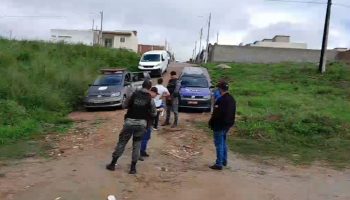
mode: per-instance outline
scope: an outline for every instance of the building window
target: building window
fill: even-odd
[[[105,47],[110,48],[112,47],[112,43],[113,43],[112,39],[108,38],[106,39],[105,40]]]
[[[120,40],[121,43],[125,43],[126,38],[125,37],[121,37]]]

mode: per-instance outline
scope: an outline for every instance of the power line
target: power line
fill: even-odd
[[[338,6],[349,8],[350,8],[350,5],[346,4],[343,4],[333,3],[333,5]]]
[[[290,3],[298,3],[313,4],[327,4],[326,2],[314,1],[308,1],[292,0],[264,0],[267,1],[281,2]]]
[[[327,2],[315,1],[309,1],[293,0],[264,0],[267,1],[277,2],[288,3],[299,3],[310,4],[314,4],[327,5]],[[343,7],[350,8],[350,4],[333,3],[332,5],[337,6]]]
[[[0,17],[1,18],[64,18],[67,16],[33,16],[35,15],[29,16],[31,15],[26,16],[22,15],[23,16],[19,15],[3,15],[1,16]]]

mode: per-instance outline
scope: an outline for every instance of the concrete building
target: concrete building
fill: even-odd
[[[104,46],[110,48],[117,48],[128,49],[137,52],[138,50],[138,44],[137,31],[102,31],[102,38],[99,30],[77,30],[55,29],[51,29],[51,42],[63,42],[73,44],[77,44],[79,43],[90,46],[99,45]]]
[[[102,38],[103,42],[103,46],[110,48],[119,48],[133,50],[131,51],[137,52],[138,50],[138,44],[137,31],[103,31]]]
[[[307,49],[307,44],[305,43],[291,43],[290,40],[290,36],[280,35],[276,35],[274,38],[270,39],[264,39],[261,41],[255,41],[255,42],[251,44],[248,44],[245,46],[267,47],[278,48],[286,48],[303,49]]]

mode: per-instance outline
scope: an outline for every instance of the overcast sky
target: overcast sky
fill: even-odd
[[[50,36],[50,29],[58,28],[71,29],[91,29],[93,19],[99,23],[99,11],[104,10],[104,30],[138,30],[139,43],[148,44],[164,44],[165,39],[167,39],[178,60],[186,60],[192,56],[195,40],[199,41],[200,27],[204,28],[204,38],[207,34],[207,24],[209,13],[212,12],[212,24],[210,42],[216,42],[216,35],[219,31],[219,44],[228,44],[250,43],[265,38],[271,38],[276,34],[290,35],[293,42],[306,42],[309,48],[320,48],[326,8],[326,4],[307,4],[275,2],[264,0],[176,0],[170,1],[162,0],[59,0],[1,0],[0,7],[0,35],[8,38],[10,30],[16,39],[40,39],[47,40]],[[332,0],[336,4],[348,4],[348,7],[333,5],[329,43],[329,48],[340,47],[350,47],[350,18],[347,14],[350,10],[350,0]],[[48,16],[39,18],[35,17],[15,17],[18,16]],[[314,0],[322,3],[328,0]]]

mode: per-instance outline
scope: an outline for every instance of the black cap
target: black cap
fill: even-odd
[[[144,88],[148,90],[152,87],[152,83],[151,80],[147,79],[143,82],[142,87],[143,88]]]
[[[224,81],[220,81],[217,85],[218,88],[223,90],[226,91],[230,88],[229,87],[228,83]]]

